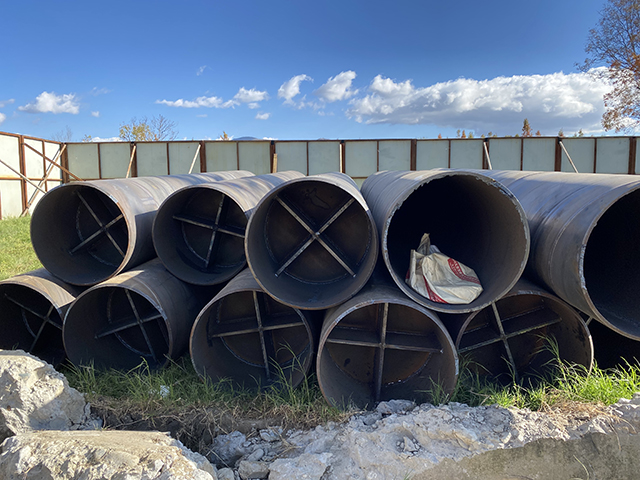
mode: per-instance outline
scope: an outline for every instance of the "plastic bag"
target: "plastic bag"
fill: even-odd
[[[483,290],[477,275],[474,270],[447,256],[440,252],[438,248],[430,243],[429,234],[424,234],[417,249],[411,251],[410,264],[405,281],[414,290],[431,301],[448,304],[469,304],[479,296]]]

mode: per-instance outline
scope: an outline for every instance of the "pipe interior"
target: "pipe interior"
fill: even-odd
[[[455,311],[464,308],[478,308],[502,296],[513,284],[521,272],[526,259],[527,241],[526,230],[518,210],[511,199],[495,186],[470,175],[451,175],[436,179],[419,187],[407,198],[393,215],[387,232],[388,259],[396,281],[400,283],[401,288],[420,303],[440,311]],[[409,267],[410,251],[417,248],[424,233],[429,233],[432,244],[436,246],[446,255],[473,269],[478,276],[483,288],[481,295],[468,305],[450,305],[434,302],[420,295],[403,283]]]
[[[314,349],[309,325],[304,315],[298,310],[280,303],[260,291],[245,290],[232,293],[210,304],[202,310],[193,327],[190,343],[192,361],[198,374],[215,382],[228,378],[236,385],[251,389],[267,387],[285,381],[294,388],[302,381],[310,366]],[[259,317],[256,311],[256,300],[260,311]],[[269,369],[265,368],[265,351]],[[222,331],[227,335],[221,336]]]
[[[367,305],[356,309],[340,319],[337,324],[333,325],[320,349],[318,361],[318,376],[324,396],[333,406],[346,409],[351,405],[361,408],[371,408],[379,401],[400,398],[423,402],[432,400],[431,392],[439,389],[448,394],[454,388],[457,376],[455,357],[451,343],[438,325],[420,311],[402,304],[389,303],[386,330],[383,326],[383,317],[380,304]],[[426,352],[414,347],[417,345],[432,346],[442,352]],[[399,348],[408,341],[413,347]],[[376,383],[380,383],[380,393],[378,398]],[[386,347],[381,349],[384,334]]]
[[[172,343],[164,314],[149,300],[133,290],[117,287],[102,287],[86,292],[75,301],[67,313],[64,326],[64,343],[69,358],[75,365],[86,365],[91,363],[100,368],[131,369],[146,361],[150,368],[158,368],[164,365],[171,353]]]
[[[154,227],[154,244],[158,255],[169,271],[183,280],[193,284],[210,285],[227,281],[244,268],[246,261],[243,236],[247,223],[247,216],[234,200],[213,188],[186,188],[174,194],[162,205],[156,217]]]
[[[589,297],[600,314],[617,329],[636,338],[640,338],[640,255],[640,190],[636,190],[615,201],[600,218],[588,238],[584,261],[584,275]]]
[[[496,304],[506,338],[506,344],[501,338],[500,328],[492,308],[488,307],[471,315],[458,337],[462,368],[466,368],[474,374],[508,385],[515,380],[515,371],[521,380],[533,383],[552,373],[557,355],[563,361],[584,366],[590,369],[593,357],[593,351],[588,330],[575,310],[561,301],[544,296],[527,294],[509,296],[501,299]],[[507,345],[512,356],[514,363],[510,361]],[[557,344],[557,354],[554,347],[553,343]]]
[[[620,367],[626,368],[630,365],[636,366],[640,365],[640,341],[626,337],[616,332],[603,324],[594,320],[589,323],[589,330],[591,333],[593,341],[595,360],[599,368],[604,369]]]
[[[129,229],[118,205],[105,194],[95,188],[85,185],[69,184],[51,191],[39,202],[32,218],[31,227],[31,237],[34,248],[38,257],[47,270],[69,283],[77,285],[91,285],[102,279],[110,277],[125,260],[129,244]]]
[[[33,289],[26,286],[13,284],[1,284],[0,289],[0,305],[2,332],[0,336],[0,349],[20,349],[31,353],[55,365],[61,362],[65,356],[62,338],[62,320],[57,310],[45,296]]]
[[[281,189],[256,211],[252,219],[253,232],[247,240],[247,249],[250,253],[250,260],[253,273],[267,291],[284,302],[304,308],[327,308],[349,297],[359,289],[354,283],[363,283],[361,274],[375,258],[376,252],[371,251],[374,232],[372,222],[362,205],[343,189],[329,183],[309,180],[302,182],[295,182]],[[303,223],[316,233],[323,229],[319,240],[313,237]],[[294,215],[279,201],[278,197],[293,209]]]

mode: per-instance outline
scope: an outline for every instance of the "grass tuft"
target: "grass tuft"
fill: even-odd
[[[16,275],[37,269],[42,267],[33,249],[30,239],[30,234],[29,230],[30,222],[30,216],[19,218],[8,218],[0,221],[0,237],[2,244],[0,251],[0,281]]]

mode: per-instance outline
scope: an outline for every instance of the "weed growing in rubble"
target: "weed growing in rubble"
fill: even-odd
[[[0,221],[0,238],[2,241],[2,248],[0,248],[0,281],[16,275],[40,268],[43,268],[36,256],[31,244],[29,230],[30,216],[19,218],[8,218]]]

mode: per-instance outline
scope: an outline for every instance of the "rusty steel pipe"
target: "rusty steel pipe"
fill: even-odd
[[[86,365],[91,363],[100,368],[131,369],[146,361],[151,369],[162,367],[171,359],[177,358],[185,352],[188,346],[190,329],[199,311],[213,294],[212,290],[186,284],[169,273],[158,258],[122,273],[87,290],[79,296],[67,311],[63,328],[63,339],[68,358],[76,365]]]
[[[162,201],[174,191],[187,185],[244,177],[253,174],[243,171],[228,172],[76,182],[56,187],[45,195],[36,206],[31,222],[31,239],[35,252],[45,268],[65,282],[82,286],[91,286],[155,257],[151,233],[155,214]]]
[[[0,336],[0,349],[11,349],[15,348],[25,350],[54,365],[60,364],[65,358],[62,333],[64,315],[71,304],[83,289],[63,282],[44,269],[40,269],[0,281],[0,328],[3,332]]]
[[[442,319],[454,340],[462,361],[473,373],[485,378],[490,377],[502,383],[519,382],[523,380],[536,381],[555,365],[556,353],[561,360],[591,369],[593,361],[594,348],[589,330],[577,311],[558,298],[528,281],[521,279],[505,296],[490,306],[478,311],[465,314],[444,315]],[[557,353],[554,348],[551,343],[557,343]]]
[[[371,408],[379,401],[395,399],[409,399],[418,402],[432,401],[434,391],[450,394],[455,386],[458,374],[458,358],[452,340],[437,314],[410,300],[391,283],[373,281],[355,296],[343,304],[326,312],[321,332],[316,365],[318,382],[325,398],[331,405],[345,409],[352,405],[358,408]]]
[[[318,310],[337,305],[354,295],[365,285],[374,268],[378,253],[378,242],[376,229],[369,208],[351,178],[341,173],[329,173],[291,180],[275,188],[259,202],[248,223],[245,242],[247,262],[259,285],[270,295],[282,303],[302,309]]]
[[[155,217],[153,229],[153,239],[156,252],[168,270],[183,281],[200,285],[213,285],[228,281],[246,267],[244,244],[245,232],[248,219],[260,199],[274,188],[286,181],[305,176],[299,172],[291,171],[202,184],[185,187],[171,194],[161,205]]]
[[[551,172],[526,172],[492,171],[484,173],[498,180],[513,192],[524,208],[531,230],[532,245],[527,274],[570,304],[621,334],[640,341],[640,298],[637,293],[640,289],[640,177],[629,175],[586,174]]]
[[[367,178],[362,187],[362,192],[371,209],[379,231],[383,259],[394,281],[402,291],[415,301],[433,310],[448,313],[463,313],[482,309],[503,295],[515,284],[525,267],[529,250],[529,231],[524,212],[515,197],[500,183],[478,173],[464,170],[435,169],[427,171],[405,172],[391,171],[379,172]],[[443,253],[475,270],[483,287],[483,293],[469,304],[453,305],[435,302],[414,291],[405,281],[410,259],[410,251],[417,248],[424,233],[429,233],[431,240]]]
[[[233,279],[204,307],[193,325],[190,340],[190,353],[195,370],[201,377],[216,382],[223,379],[230,379],[237,385],[248,388],[263,388],[283,385],[284,380],[293,388],[302,381],[309,370],[315,353],[315,326],[311,314],[283,304],[266,295],[255,280],[249,269],[245,269]]]

